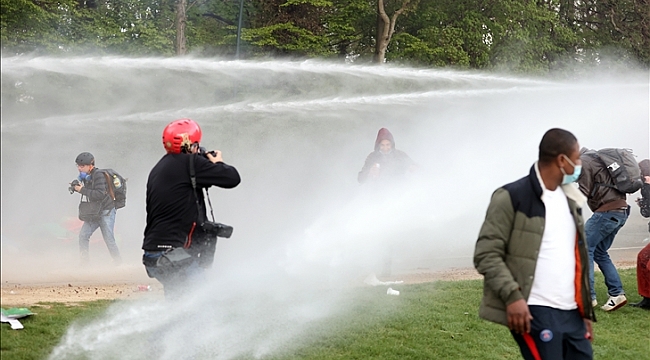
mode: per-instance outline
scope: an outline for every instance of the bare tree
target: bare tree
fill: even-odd
[[[373,57],[374,63],[384,63],[386,50],[395,31],[396,20],[402,13],[410,9],[418,0],[401,0],[401,6],[389,17],[386,11],[384,0],[377,0],[377,30],[374,59]]]

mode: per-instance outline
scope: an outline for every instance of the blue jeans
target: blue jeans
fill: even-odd
[[[104,210],[100,213],[100,217],[95,220],[89,221],[85,221],[79,233],[79,245],[82,261],[88,262],[89,258],[89,241],[92,234],[100,227],[103,238],[112,257],[115,263],[121,263],[121,258],[120,253],[116,244],[114,233],[114,228],[116,213],[116,209],[114,208],[109,210]]]
[[[191,262],[183,267],[169,268],[156,266],[157,260],[163,255],[164,251],[145,251],[143,257],[143,263],[149,277],[157,279],[163,286],[166,298],[172,300],[179,298],[185,291],[186,287],[194,283],[204,280],[204,269],[200,266],[198,258],[193,257]]]
[[[589,273],[589,278],[591,290],[591,298],[596,300],[596,293],[594,285],[594,262],[596,263],[603,274],[608,291],[609,296],[616,296],[624,294],[623,286],[616,268],[610,258],[608,251],[611,246],[618,231],[624,226],[629,214],[629,205],[627,211],[618,211],[596,212],[589,218],[585,225],[585,231],[588,244],[589,260],[590,264]]]

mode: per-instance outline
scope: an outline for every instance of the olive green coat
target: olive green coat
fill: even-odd
[[[537,260],[545,225],[545,208],[541,198],[542,190],[536,168],[534,164],[529,175],[513,183],[503,186],[494,192],[475,247],[474,264],[479,273],[484,274],[484,292],[479,311],[479,316],[487,320],[507,325],[506,306],[520,299],[528,299],[532,287]],[[573,184],[561,186],[567,196],[568,204],[576,225],[576,274],[566,274],[573,277],[576,284],[576,301],[583,318],[595,320],[590,297],[588,275],[589,268],[587,248],[581,206],[586,199]]]

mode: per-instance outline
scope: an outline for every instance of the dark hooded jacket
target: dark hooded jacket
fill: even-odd
[[[97,168],[93,168],[89,174],[89,178],[82,180],[84,186],[80,189],[80,194],[87,198],[85,200],[82,196],[82,201],[86,200],[90,202],[101,202],[101,210],[109,210],[114,208],[114,203],[108,192],[108,184],[106,178],[101,170]]]
[[[614,182],[603,162],[598,156],[596,151],[582,148],[580,152],[580,157],[582,164],[582,171],[578,181],[580,190],[588,199],[587,203],[590,209],[594,212],[601,212],[628,207],[625,194],[614,188]],[[596,184],[607,184],[613,186],[600,186]]]
[[[358,182],[363,183],[371,180],[369,173],[373,167],[379,167],[379,175],[377,179],[381,181],[394,180],[404,176],[415,163],[405,152],[395,149],[395,142],[392,134],[385,128],[380,128],[375,142],[374,151],[368,155],[362,169],[358,174]],[[392,151],[387,154],[380,153],[380,143],[384,140],[389,140],[392,145]]]

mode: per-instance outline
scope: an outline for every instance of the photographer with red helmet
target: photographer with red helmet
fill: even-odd
[[[165,126],[162,137],[164,147],[167,152],[152,169],[148,177],[146,195],[146,224],[142,249],[144,250],[143,261],[148,275],[162,283],[167,297],[176,297],[187,283],[201,276],[203,269],[211,264],[217,236],[229,237],[215,233],[214,228],[207,225],[221,225],[207,220],[203,190],[213,186],[224,188],[235,188],[240,182],[239,172],[233,167],[224,163],[220,151],[207,152],[199,146],[202,136],[200,126],[191,119],[178,119]],[[211,249],[204,244],[212,242]]]

